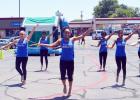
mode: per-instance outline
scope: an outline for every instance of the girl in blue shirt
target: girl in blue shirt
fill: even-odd
[[[28,43],[30,40],[37,26],[33,27],[33,28],[30,34],[27,36],[26,35],[25,31],[21,30],[19,33],[19,39],[18,40],[14,40],[14,41],[2,47],[1,48],[1,49],[8,48],[8,47],[13,45],[16,44],[17,44],[17,48],[16,59],[16,69],[21,76],[21,81],[23,85],[26,83],[27,70],[26,69],[28,58]]]
[[[43,57],[45,57],[45,61],[46,65],[45,71],[47,71],[48,61],[48,56],[47,58],[48,54],[48,48],[45,46],[40,46],[40,60],[41,66],[41,70],[42,72],[43,64]],[[57,29],[57,26],[56,28],[52,33],[47,36],[45,35],[47,35],[46,31],[43,31],[42,34],[41,39],[40,37],[39,43],[48,44],[48,39],[54,34]]]
[[[52,48],[59,46],[61,46],[62,50],[62,53],[60,59],[60,69],[61,79],[64,87],[63,90],[64,93],[67,93],[66,80],[66,71],[67,73],[69,83],[69,87],[68,96],[72,95],[71,94],[72,85],[73,81],[74,65],[74,42],[81,39],[91,31],[91,29],[90,29],[84,33],[77,37],[71,37],[70,39],[71,33],[69,28],[65,28],[64,31],[64,37],[59,39],[55,42],[51,44],[39,44],[39,46],[44,46]]]
[[[129,40],[134,33],[132,33],[128,36],[125,38],[123,38],[123,32],[121,29],[118,34],[118,38],[116,39],[112,45],[113,46],[108,46],[109,48],[113,48],[116,43],[116,51],[115,55],[117,67],[117,71],[116,82],[118,83],[119,78],[119,74],[122,68],[123,72],[123,80],[122,85],[125,85],[126,73],[126,56],[125,47],[127,40]]]
[[[111,37],[114,33],[110,34],[106,39],[106,32],[102,32],[101,34],[102,38],[101,39],[96,47],[99,47],[100,45],[99,54],[99,58],[100,66],[100,70],[99,71],[105,71],[106,62],[107,56],[107,42]],[[102,69],[103,66],[103,70]]]

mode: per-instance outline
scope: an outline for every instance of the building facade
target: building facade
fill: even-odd
[[[0,18],[0,34],[1,38],[10,37],[17,35],[18,32],[21,26],[24,19],[25,18],[19,18],[13,17],[11,18]]]
[[[102,30],[102,29],[107,31],[109,33],[113,30],[119,29],[118,30],[123,28],[126,27],[132,27],[132,28],[136,26],[139,26],[140,24],[140,17],[135,17],[137,18],[98,18],[94,19],[82,20],[74,20],[69,23],[70,26],[73,32],[73,33],[78,35],[82,33],[82,32],[86,30],[90,27],[91,27],[95,30]]]

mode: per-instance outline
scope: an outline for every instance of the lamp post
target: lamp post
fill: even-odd
[[[92,27],[95,32],[96,29],[96,18],[93,14],[92,25]]]
[[[19,31],[21,26],[20,23],[21,23],[20,20],[20,0],[18,0],[18,29]]]
[[[83,11],[81,11],[81,16],[80,14],[81,20],[82,22],[83,20]]]
[[[20,17],[20,0],[19,1],[19,19]]]

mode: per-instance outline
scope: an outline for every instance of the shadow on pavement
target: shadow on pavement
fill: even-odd
[[[100,88],[102,89],[109,88],[120,88],[120,87],[124,88],[125,85],[121,85],[115,84],[115,85],[104,87]]]
[[[24,84],[20,83],[17,83],[17,84],[6,85],[4,86],[13,87],[20,87]]]
[[[138,77],[140,78],[140,75],[135,76]]]
[[[50,99],[53,100],[71,100],[67,98],[71,97],[69,96],[59,96],[61,97],[57,97]]]
[[[43,72],[52,73],[46,70],[37,70],[33,72]]]
[[[17,84],[5,85],[3,86],[12,87],[19,87],[24,88],[22,86],[24,85],[21,83],[17,83]]]
[[[46,99],[45,98],[41,99],[29,98],[28,99],[28,100],[79,100],[77,99],[69,99],[70,96],[58,96],[60,97],[56,97],[49,99],[46,98]]]
[[[43,72],[43,70],[36,70],[38,71],[33,71],[36,72]]]
[[[116,85],[113,85],[110,87],[115,88],[124,87],[126,85],[121,84],[123,85],[114,84]]]

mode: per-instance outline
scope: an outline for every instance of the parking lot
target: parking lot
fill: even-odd
[[[29,58],[27,68],[28,73],[27,80],[27,84],[23,86],[19,85],[20,80],[20,76],[19,75],[15,69],[15,55],[14,55],[12,50],[4,51],[5,56],[3,60],[0,60],[0,100],[139,100],[140,98],[140,62],[137,55],[137,47],[128,46],[127,44],[126,48],[127,58],[127,71],[126,86],[116,85],[115,81],[116,75],[116,73],[115,52],[115,48],[111,49],[108,50],[108,55],[106,68],[106,72],[98,72],[99,66],[98,55],[99,49],[100,48],[91,46],[92,45],[96,45],[98,41],[93,41],[88,35],[85,39],[87,44],[83,45],[79,45],[77,41],[75,44],[75,64],[74,81],[73,85],[72,94],[70,97],[66,97],[62,92],[62,88],[63,86],[60,80],[59,66],[59,62],[60,56],[49,56],[48,59],[49,62],[48,67],[48,71],[40,71],[40,58],[37,56],[29,56]],[[128,45],[129,44],[136,41],[137,40],[137,36],[135,35],[128,41]],[[117,36],[115,34],[108,43],[110,44],[115,40]],[[119,83],[120,85],[122,82],[122,78],[120,78]],[[122,73],[121,71],[120,77],[122,77]]]

